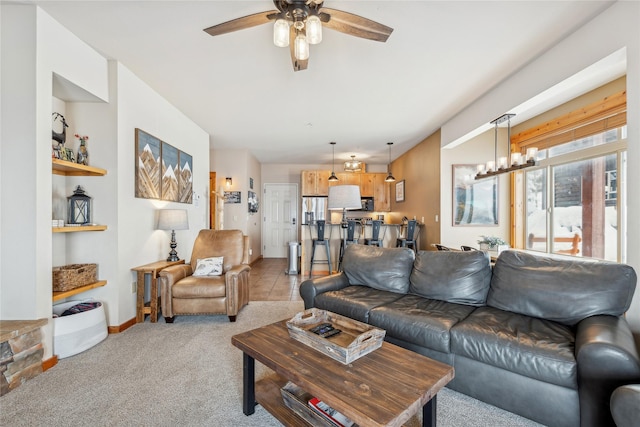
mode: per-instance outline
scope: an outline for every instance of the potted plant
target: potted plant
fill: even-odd
[[[480,246],[480,250],[498,250],[500,245],[501,246],[508,244],[502,238],[493,236],[481,236],[481,239],[477,241]]]

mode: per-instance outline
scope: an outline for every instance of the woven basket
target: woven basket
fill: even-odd
[[[97,281],[97,264],[74,264],[58,267],[54,267],[52,273],[53,291],[66,291],[80,287]]]

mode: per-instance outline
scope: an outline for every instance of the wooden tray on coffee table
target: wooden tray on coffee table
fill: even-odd
[[[369,353],[381,347],[386,331],[375,327],[328,311],[315,308],[310,309],[299,313],[286,323],[290,336],[295,339],[334,359],[344,364],[348,364]],[[336,329],[341,330],[339,334],[326,338],[321,337],[309,330],[323,323],[329,323]]]

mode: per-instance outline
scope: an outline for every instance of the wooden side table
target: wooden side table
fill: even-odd
[[[158,295],[157,278],[160,271],[168,267],[179,264],[183,264],[185,260],[171,261],[164,260],[147,264],[130,269],[137,272],[137,293],[136,316],[136,323],[140,323],[144,322],[145,314],[149,314],[151,323],[157,322],[158,316]],[[146,274],[150,275],[151,283],[151,298],[149,307],[146,307],[144,302],[145,278]]]

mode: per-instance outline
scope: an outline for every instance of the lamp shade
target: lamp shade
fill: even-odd
[[[158,211],[158,220],[156,229],[163,230],[185,230],[189,228],[187,210],[183,209],[163,209]]]
[[[361,209],[362,206],[359,186],[355,185],[341,185],[329,187],[328,202],[328,210],[338,210],[347,209],[345,210]]]

